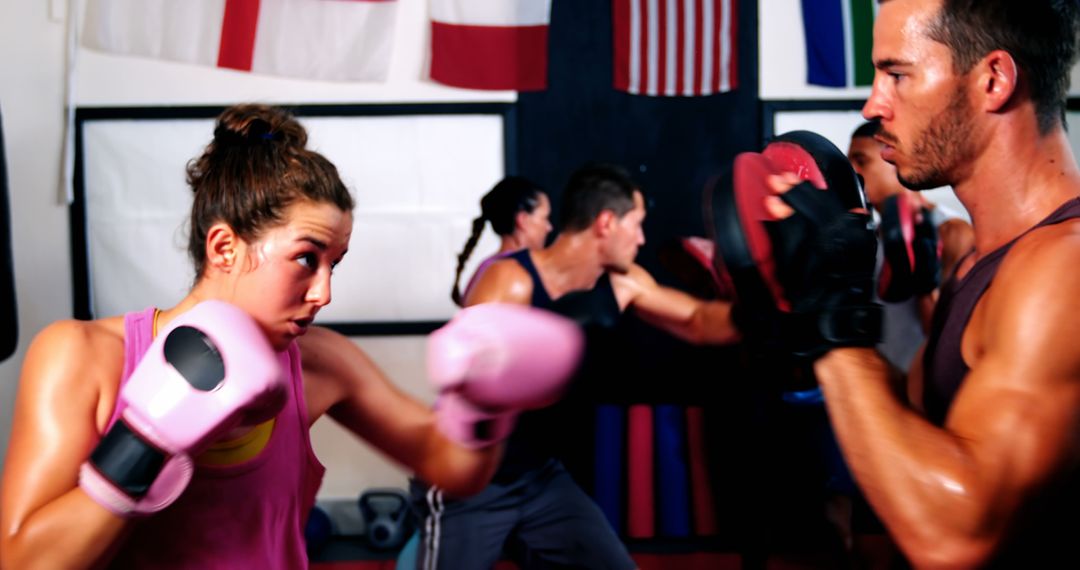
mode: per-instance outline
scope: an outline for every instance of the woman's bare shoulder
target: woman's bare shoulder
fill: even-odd
[[[93,356],[97,350],[109,352],[123,349],[124,335],[123,317],[110,317],[91,321],[73,320],[57,321],[45,327],[34,338],[29,349],[27,358],[40,355],[58,359],[59,356],[67,357]]]
[[[79,394],[100,399],[104,395],[108,395],[110,400],[114,399],[124,360],[124,330],[122,316],[91,321],[65,320],[55,322],[42,329],[32,341],[25,358],[20,381],[21,390],[64,393],[76,398]]]

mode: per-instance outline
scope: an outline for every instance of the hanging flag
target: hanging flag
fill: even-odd
[[[737,0],[613,0],[614,88],[633,94],[655,96],[699,96],[730,91],[737,86]]]
[[[871,60],[873,23],[875,14],[875,0],[802,0],[803,21],[805,34],[808,75],[807,80],[809,84],[832,87],[868,86],[873,82],[874,68]]]
[[[551,0],[430,0],[431,28],[431,53],[430,76],[432,80],[451,86],[476,89],[532,91],[545,89],[547,85],[547,42]]]
[[[157,58],[265,74],[312,79],[351,81],[377,81],[385,79],[389,66],[397,6],[395,0],[87,0],[83,42],[86,47],[108,52]]]

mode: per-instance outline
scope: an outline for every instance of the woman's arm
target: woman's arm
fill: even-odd
[[[100,431],[111,412],[116,386],[122,372],[123,339],[98,323],[67,321],[54,324],[42,331],[31,344],[23,365],[0,493],[0,566],[7,568],[88,568],[97,565],[113,552],[129,523],[91,500],[77,485],[79,468],[100,438]],[[103,399],[102,394],[107,391],[111,396]]]
[[[461,496],[477,493],[485,486],[497,467],[500,459],[502,446],[496,445],[474,450],[457,445],[442,435],[436,427],[435,414],[431,408],[401,392],[354,342],[339,334],[316,326],[300,339],[306,394],[312,423],[324,413],[398,462],[413,470],[425,481],[443,488],[450,494]]]

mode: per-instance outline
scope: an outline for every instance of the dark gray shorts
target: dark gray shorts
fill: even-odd
[[[465,500],[444,499],[440,490],[415,481],[411,485],[414,506],[420,515],[420,539],[417,568],[423,570],[490,570],[503,555],[516,560],[524,569],[557,568],[576,568],[626,570],[635,569],[636,565],[600,510],[573,480],[558,461],[553,460],[542,468],[531,472],[510,483],[492,483],[477,495]]]

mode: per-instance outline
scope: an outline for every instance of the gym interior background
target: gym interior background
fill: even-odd
[[[102,118],[213,117],[223,106],[242,101],[278,103],[299,108],[302,116],[356,116],[381,108],[396,115],[453,113],[477,108],[499,116],[501,140],[474,140],[464,131],[459,145],[502,158],[501,170],[535,179],[559,202],[558,193],[569,171],[589,159],[609,160],[629,167],[650,197],[645,246],[638,261],[666,284],[681,285],[660,260],[663,246],[679,236],[702,235],[701,198],[703,185],[739,152],[757,149],[769,135],[798,127],[820,131],[843,147],[869,89],[807,86],[799,0],[740,0],[738,7],[738,86],[733,92],[697,98],[651,98],[620,93],[611,88],[611,1],[552,0],[548,89],[540,92],[478,91],[444,87],[426,79],[427,7],[424,1],[400,1],[389,79],[382,83],[332,83],[260,76],[155,60],[107,55],[68,44],[68,26],[77,21],[83,0],[47,0],[43,2],[7,2],[0,6],[0,96],[9,220],[2,219],[4,254],[0,283],[15,282],[14,296],[4,290],[3,338],[12,353],[0,365],[0,445],[6,448],[21,362],[32,335],[54,320],[88,315],[90,283],[107,272],[94,275],[80,234],[88,229],[84,211],[69,207],[67,192],[75,187],[64,176],[66,159],[65,108],[77,109],[82,126]],[[788,509],[789,502],[812,491],[813,483],[795,476],[804,460],[793,435],[762,419],[769,417],[754,382],[729,351],[689,348],[630,319],[621,328],[619,340],[648,350],[625,350],[638,360],[623,363],[631,380],[615,404],[704,404],[718,529],[711,547],[720,550],[756,540],[748,536]],[[404,486],[406,473],[325,419],[312,430],[317,453],[329,470],[318,499],[331,513],[338,533],[351,534],[364,530],[355,501],[363,490]],[[387,326],[356,326],[354,337],[399,386],[423,400],[432,400],[423,375],[423,326],[449,316],[450,271],[444,271],[445,286],[434,287],[425,313],[400,321],[335,315],[338,322],[355,325],[372,320]],[[453,214],[462,220],[459,238],[446,241],[452,251],[465,241],[468,219],[479,211],[476,200],[502,173],[491,170]],[[686,551],[685,543],[639,540],[637,547]],[[357,265],[357,280],[372,274]],[[181,172],[171,184],[183,184]],[[78,73],[67,74],[72,61]],[[939,199],[952,200],[945,189]],[[705,393],[718,396],[703,403]]]

